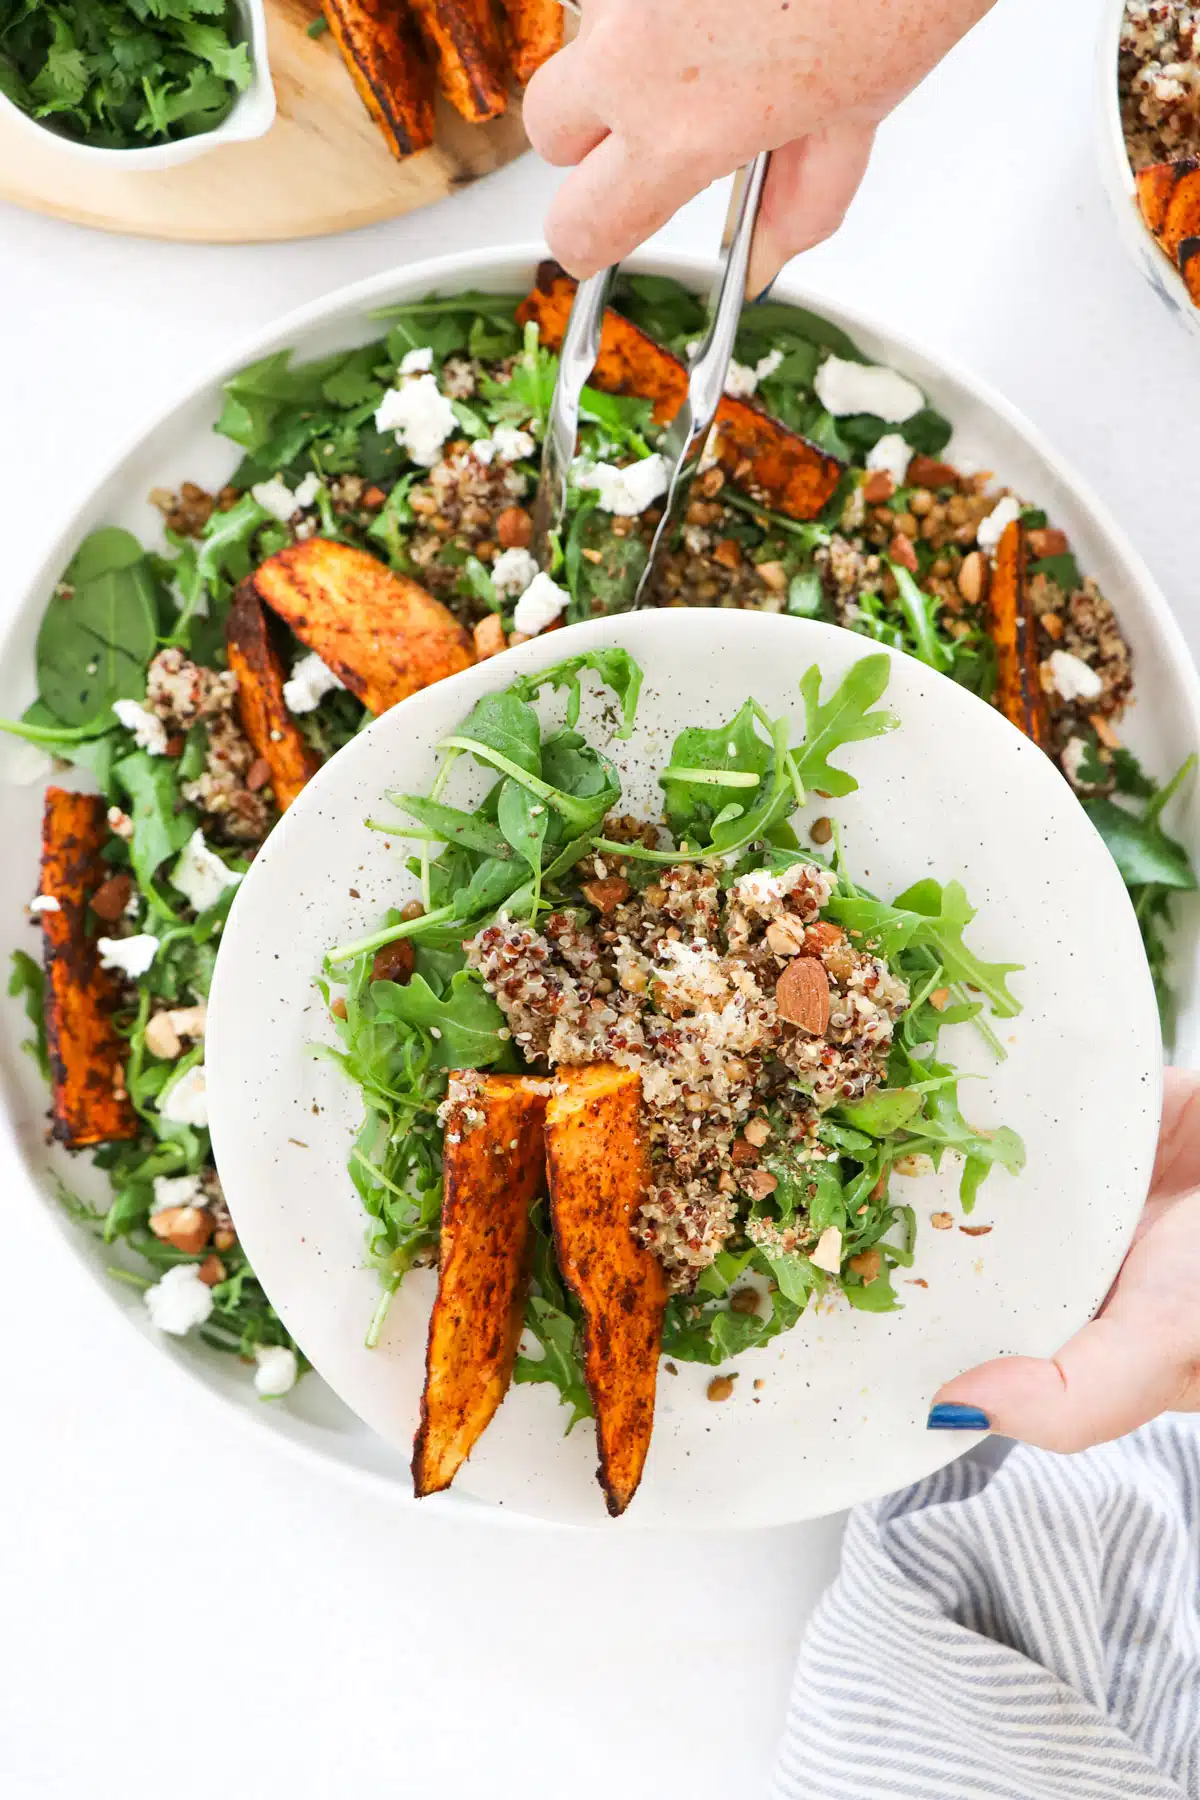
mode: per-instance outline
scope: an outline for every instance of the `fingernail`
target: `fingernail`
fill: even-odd
[[[977,1407],[952,1403],[938,1403],[931,1408],[927,1421],[927,1429],[935,1430],[986,1431],[990,1429],[990,1421],[987,1415]]]
[[[755,305],[763,302],[768,299],[773,289],[777,277],[775,277],[761,292],[755,295],[751,303]]]

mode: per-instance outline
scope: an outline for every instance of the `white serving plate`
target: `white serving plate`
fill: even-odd
[[[1105,0],[1097,45],[1096,80],[1097,84],[1096,137],[1100,174],[1114,214],[1119,235],[1127,252],[1169,311],[1179,317],[1186,328],[1200,335],[1200,308],[1193,302],[1183,279],[1147,228],[1138,206],[1135,179],[1126,148],[1121,119],[1118,86],[1119,42],[1126,0]]]
[[[778,297],[811,306],[852,333],[868,353],[911,375],[957,426],[952,453],[988,469],[1049,509],[1114,604],[1135,654],[1141,703],[1128,720],[1127,740],[1159,775],[1175,768],[1200,742],[1200,685],[1180,631],[1149,573],[1107,510],[1027,421],[986,385],[857,312],[807,295],[799,283],[783,280]],[[285,346],[312,357],[364,341],[381,329],[368,316],[372,308],[437,290],[521,291],[530,286],[541,250],[537,246],[450,256],[371,278],[296,311],[187,384],[154,425],[115,453],[108,475],[64,524],[15,610],[0,649],[0,712],[13,716],[33,697],[33,648],[45,603],[79,539],[100,523],[122,524],[150,543],[160,542],[161,518],[146,498],[151,488],[192,479],[215,489],[238,460],[235,447],[213,434],[222,381],[247,362]],[[381,1483],[399,1497],[409,1492],[408,1461],[352,1415],[322,1382],[310,1378],[283,1404],[259,1403],[244,1369],[226,1356],[155,1333],[136,1294],[104,1273],[110,1254],[72,1223],[55,1200],[54,1179],[65,1172],[79,1190],[102,1198],[105,1182],[44,1144],[46,1096],[36,1071],[19,1046],[27,1031],[21,1007],[5,999],[0,1007],[0,1067],[5,1105],[0,1125],[25,1166],[29,1188],[9,1203],[39,1208],[51,1234],[97,1282],[142,1339],[244,1419],[299,1453]],[[36,889],[41,788],[10,784],[28,758],[16,744],[0,743],[0,807],[8,853],[0,865],[0,951],[37,946],[22,909]],[[1200,994],[1196,954],[1200,908],[1189,902],[1182,915],[1176,974],[1180,1005],[1177,1061],[1192,1062],[1200,1048]],[[675,276],[707,291],[712,267],[701,259],[659,255],[631,259],[630,268]],[[1195,852],[1200,850],[1200,794],[1195,787],[1173,809],[1166,822]],[[443,1502],[450,1507],[471,1504],[461,1496]]]
[[[991,707],[899,652],[884,700],[902,727],[836,755],[861,784],[845,801],[810,800],[807,818],[836,814],[852,872],[886,898],[928,874],[962,880],[978,914],[969,939],[984,958],[1024,964],[1012,984],[1025,1010],[999,1026],[1009,1054],[1000,1064],[969,1025],[946,1031],[945,1055],[979,1080],[963,1084],[963,1110],[985,1128],[1009,1123],[1025,1140],[1029,1164],[1019,1179],[994,1171],[981,1193],[975,1222],[994,1226],[985,1239],[930,1229],[930,1212],[956,1208],[957,1169],[894,1184],[921,1220],[913,1274],[929,1287],[899,1285],[903,1311],[873,1316],[840,1304],[810,1309],[792,1332],[722,1368],[740,1377],[727,1403],[706,1399],[713,1368],[684,1363],[659,1381],[654,1433],[643,1483],[626,1517],[630,1525],[752,1527],[813,1518],[910,1483],[960,1453],[963,1439],[925,1428],[931,1397],[950,1374],[1011,1350],[1046,1356],[1085,1322],[1110,1286],[1139,1215],[1154,1158],[1160,1103],[1161,1048],[1157,1010],[1132,908],[1112,859],[1053,764]],[[438,765],[435,750],[484,694],[590,646],[625,644],[646,673],[634,737],[617,741],[602,689],[589,688],[580,728],[619,768],[623,810],[654,818],[662,808],[657,779],[679,730],[731,720],[749,695],[804,733],[798,678],[817,662],[826,698],[870,646],[837,626],[753,613],[669,609],[574,626],[427,689],[380,718],[319,772],[260,851],[231,908],[211,996],[206,1054],[214,1149],[237,1232],[268,1294],[316,1367],[353,1410],[404,1456],[416,1430],[433,1275],[405,1280],[374,1350],[363,1343],[380,1295],[376,1271],[363,1266],[364,1217],[345,1164],[363,1116],[358,1092],[312,1045],[337,1042],[314,982],[328,948],[374,931],[388,908],[418,895],[419,882],[402,868],[407,849],[366,828],[366,817],[390,817],[386,792],[428,793]],[[567,1440],[553,1389],[514,1385],[456,1482],[466,1494],[562,1524],[601,1523],[594,1428],[584,1423]],[[494,772],[458,766],[444,797],[469,808],[493,785]],[[544,721],[562,722],[561,695],[541,705]]]
[[[251,84],[238,96],[227,117],[215,129],[178,140],[128,149],[113,149],[76,141],[57,128],[53,118],[34,119],[1,93],[0,111],[10,117],[20,130],[45,142],[49,138],[63,157],[124,172],[155,171],[186,164],[222,146],[253,140],[266,134],[276,117],[276,96],[269,66],[265,0],[237,0],[253,65]]]

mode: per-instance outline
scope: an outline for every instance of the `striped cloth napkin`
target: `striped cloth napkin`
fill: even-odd
[[[998,1464],[968,1459],[851,1515],[839,1576],[816,1610],[803,1643],[771,1800],[1153,1800],[1200,1800],[1200,1420],[1174,1415],[1123,1440],[1070,1458],[1016,1446]]]

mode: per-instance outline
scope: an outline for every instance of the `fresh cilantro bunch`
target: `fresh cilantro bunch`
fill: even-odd
[[[49,122],[64,135],[98,148],[131,149],[201,134],[220,126],[253,76],[239,8],[230,0],[59,0],[0,0],[0,91],[33,118]]]

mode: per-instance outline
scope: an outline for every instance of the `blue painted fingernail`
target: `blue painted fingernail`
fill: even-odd
[[[990,1421],[987,1415],[977,1407],[952,1403],[937,1403],[930,1409],[926,1428],[935,1430],[985,1431],[990,1429]]]
[[[757,295],[753,299],[752,304],[760,304],[768,299],[772,291],[775,284],[776,277]]]

